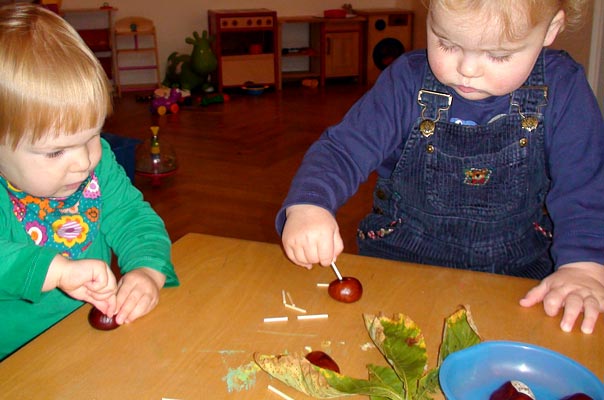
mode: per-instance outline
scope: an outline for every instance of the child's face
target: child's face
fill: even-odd
[[[452,88],[462,97],[471,100],[481,100],[489,97],[509,94],[521,86],[528,77],[541,50],[552,42],[558,32],[558,28],[547,21],[532,28],[526,27],[521,38],[513,41],[506,40],[497,21],[478,12],[457,12],[447,10],[433,1],[427,22],[428,56],[431,69],[439,81]],[[515,20],[519,24],[524,24],[525,18],[520,15]]]
[[[101,156],[100,127],[83,131],[70,135],[61,134],[57,136],[51,134],[32,144],[23,139],[15,150],[6,145],[0,145],[0,173],[15,187],[29,194],[39,197],[66,197],[73,194],[99,163]]]

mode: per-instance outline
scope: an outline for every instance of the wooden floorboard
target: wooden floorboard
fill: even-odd
[[[137,176],[135,183],[165,222],[172,240],[176,240],[189,232],[195,232],[275,243],[280,243],[274,224],[274,219],[288,190],[292,178],[305,152],[327,126],[337,123],[353,103],[365,92],[366,88],[355,83],[343,83],[337,82],[319,90],[298,86],[287,86],[281,91],[267,92],[259,96],[231,93],[229,101],[222,104],[184,107],[179,113],[161,116],[152,115],[148,102],[137,101],[136,94],[126,94],[115,102],[115,113],[107,119],[104,131],[132,138],[148,139],[151,125],[158,125],[162,150],[170,144],[175,152],[180,166],[176,174],[161,181],[160,186],[154,187],[148,178]],[[373,176],[339,212],[337,217],[344,240],[346,252],[357,253],[355,234],[357,223],[371,208],[371,192],[375,178]]]

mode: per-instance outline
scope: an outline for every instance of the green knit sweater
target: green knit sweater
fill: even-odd
[[[35,245],[13,213],[13,208],[6,189],[0,185],[0,360],[4,358],[84,304],[68,296],[58,289],[43,293],[41,289],[51,261],[58,254],[56,250]],[[101,192],[100,231],[96,239],[84,252],[80,258],[101,259],[110,264],[112,251],[116,255],[122,274],[143,266],[155,269],[166,275],[166,286],[177,286],[179,282],[171,262],[171,243],[163,222],[132,184],[121,166],[117,163],[108,143],[102,139],[103,153],[102,158],[95,170]]]

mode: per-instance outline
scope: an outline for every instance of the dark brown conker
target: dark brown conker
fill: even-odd
[[[359,280],[353,277],[342,277],[342,280],[337,279],[333,281],[329,284],[328,291],[329,295],[334,299],[341,302],[348,303],[356,302],[361,298],[363,290],[362,286]]]
[[[492,400],[535,400],[535,396],[527,385],[519,381],[507,381],[494,392],[491,395],[489,399]]]
[[[564,397],[562,400],[593,400],[592,397],[589,396],[583,393],[576,393],[569,396]]]
[[[336,373],[340,373],[340,370],[337,364],[329,355],[322,351],[310,351],[305,357],[310,363],[318,367],[336,372]]]
[[[90,325],[94,328],[100,330],[111,330],[115,329],[119,327],[114,317],[110,317],[104,314],[99,310],[93,306],[88,315],[88,320]]]

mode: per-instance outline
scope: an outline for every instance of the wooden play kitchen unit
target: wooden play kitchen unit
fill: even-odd
[[[546,317],[541,305],[526,309],[519,306],[517,301],[538,281],[445,268],[425,266],[346,254],[338,256],[337,264],[343,274],[358,278],[363,284],[363,295],[359,301],[348,304],[335,301],[317,284],[333,281],[334,275],[330,268],[315,267],[311,272],[289,262],[278,245],[198,234],[188,234],[173,244],[173,261],[182,286],[162,290],[159,305],[147,316],[111,331],[99,331],[90,327],[86,318],[91,306],[84,306],[5,360],[0,365],[0,392],[6,398],[41,399],[195,399],[206,398],[277,399],[268,389],[269,385],[297,400],[310,398],[273,379],[254,366],[253,354],[307,353],[308,349],[327,351],[346,375],[367,379],[367,364],[385,365],[384,359],[371,343],[361,315],[384,313],[387,317],[401,312],[413,319],[424,333],[429,367],[435,366],[444,320],[462,304],[469,305],[478,330],[484,340],[509,340],[530,343],[557,351],[581,363],[601,379],[604,375],[604,323],[601,317],[592,335],[584,335],[576,326],[572,333],[565,333],[559,327],[560,317]],[[307,314],[285,307],[284,292]]]
[[[318,16],[295,16],[293,17],[279,17],[279,47],[281,51],[279,73],[279,88],[284,80],[311,78],[318,79],[319,86],[324,86],[327,78],[340,78],[349,77],[356,78],[362,83],[364,78],[363,70],[364,26],[367,18],[360,16],[354,16],[342,18],[326,18]],[[293,52],[289,49],[284,47],[283,40],[283,32],[290,24],[307,24],[309,33],[308,48]],[[291,57],[302,58],[308,58],[308,69],[299,71],[282,71],[284,61]]]
[[[218,89],[221,93],[223,88],[240,87],[247,82],[252,82],[257,85],[276,85],[278,79],[277,34],[277,18],[275,10],[260,9],[224,10],[208,10],[208,19],[210,35],[214,37],[212,49],[218,61],[217,73]]]

